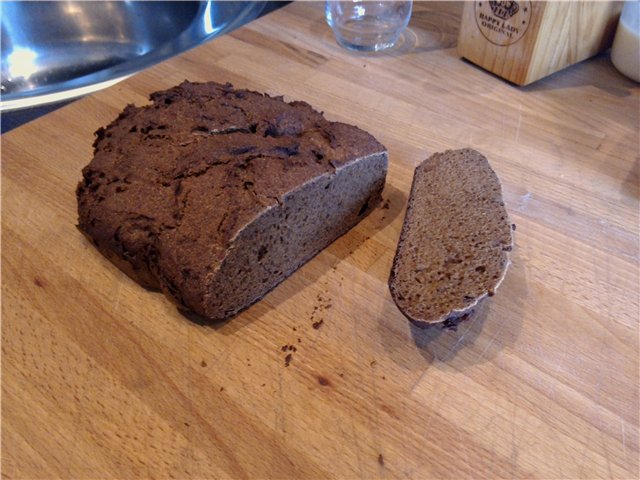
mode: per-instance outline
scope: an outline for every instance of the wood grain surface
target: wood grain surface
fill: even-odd
[[[350,53],[337,46],[325,22],[322,3],[293,3],[244,27],[12,131],[2,137],[2,476],[9,478],[638,478],[639,164],[640,88],[615,71],[605,54],[524,88],[515,87],[457,57],[455,46],[462,5],[416,2],[410,26],[395,49],[375,56]],[[374,134],[389,150],[390,166],[384,198],[389,201],[293,275],[260,302],[231,321],[213,325],[195,324],[183,316],[160,294],[144,290],[109,263],[76,231],[75,187],[92,155],[93,132],[113,119],[127,103],[145,104],[150,93],[186,80],[223,82],[309,102],[331,119],[355,124]],[[457,331],[413,329],[395,307],[386,286],[415,165],[434,152],[468,145],[485,153],[503,182],[507,207],[517,228],[511,268],[497,294]]]

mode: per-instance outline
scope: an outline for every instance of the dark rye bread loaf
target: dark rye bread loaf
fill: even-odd
[[[512,226],[503,202],[500,181],[484,156],[471,148],[435,154],[416,168],[406,214],[389,281],[391,294],[399,309],[412,321],[420,326],[443,322],[448,326],[455,326],[458,321],[466,317],[483,298],[491,296],[504,278],[509,262],[508,253],[512,248]]]
[[[380,200],[387,169],[387,151],[371,135],[351,125],[328,121],[305,102],[284,103],[283,99],[245,90],[234,90],[231,85],[186,83],[151,95],[152,104],[143,107],[127,106],[113,123],[97,131],[93,160],[85,167],[77,191],[79,226],[103,254],[143,286],[160,289],[180,307],[209,319],[224,319],[251,305],[330,243],[358,223]]]

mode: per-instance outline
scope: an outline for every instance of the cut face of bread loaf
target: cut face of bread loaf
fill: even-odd
[[[491,296],[504,278],[509,262],[508,253],[512,248],[512,227],[503,200],[500,182],[484,156],[471,148],[435,154],[416,168],[406,214],[389,281],[391,294],[399,309],[412,321],[420,326],[443,322],[454,325],[456,321],[467,315],[485,296]]]
[[[325,247],[360,221],[379,202],[387,170],[387,150],[366,132],[344,123],[330,122],[304,102],[285,103],[283,99],[215,83],[197,84],[186,82],[177,87],[151,95],[152,105],[141,107],[128,106],[106,129],[98,129],[93,161],[85,168],[77,192],[80,230],[86,234],[103,254],[145,287],[160,288],[177,305],[208,319],[226,319],[255,302]]]

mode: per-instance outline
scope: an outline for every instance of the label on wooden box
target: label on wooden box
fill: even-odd
[[[527,30],[529,26],[531,17],[531,1],[477,1],[475,4],[475,17],[477,25],[484,38],[495,45],[505,46],[510,45],[520,40]]]

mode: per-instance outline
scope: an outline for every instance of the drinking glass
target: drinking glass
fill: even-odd
[[[378,51],[386,49],[394,45],[409,22],[412,9],[412,1],[349,1],[327,0],[325,7],[325,14],[327,22],[332,29],[339,44],[346,48],[359,51]]]

